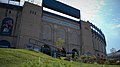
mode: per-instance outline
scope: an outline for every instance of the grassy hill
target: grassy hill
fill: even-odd
[[[61,60],[54,58],[51,57],[39,52],[40,53],[36,52],[27,50],[19,49],[6,49],[0,48],[0,67],[102,67],[103,65],[93,64],[95,65],[91,64],[87,64],[75,62],[71,62],[63,60]],[[106,67],[120,67],[116,65],[117,66],[113,65],[105,65],[103,66]]]

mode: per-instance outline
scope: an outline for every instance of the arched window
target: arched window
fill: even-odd
[[[56,41],[58,41],[60,39],[64,40],[63,41],[62,47],[63,46],[65,45],[66,37],[66,33],[65,29],[59,28],[61,29],[57,29],[56,32]]]
[[[69,40],[70,44],[73,44],[78,45],[79,38],[80,38],[76,31],[71,31],[70,34],[70,38],[69,36],[70,40],[69,38],[70,42]]]
[[[10,48],[11,46],[9,42],[5,40],[1,40],[0,43],[0,48]]]
[[[72,58],[76,58],[74,57],[79,56],[79,54],[77,50],[75,49],[73,49],[72,52]]]
[[[97,57],[100,57],[100,54],[98,52]]]
[[[46,25],[43,26],[43,39],[47,40],[48,41],[52,40],[52,30],[51,26],[46,24]]]

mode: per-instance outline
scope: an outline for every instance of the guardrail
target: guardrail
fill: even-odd
[[[51,45],[41,40],[37,40],[32,38],[29,39],[29,45],[28,43],[27,48],[35,51],[44,53],[51,56],[56,58],[60,56],[66,56],[60,51],[64,51],[63,50],[59,48],[54,45]],[[46,47],[45,48],[45,46],[46,46]],[[54,49],[51,49],[52,48]]]

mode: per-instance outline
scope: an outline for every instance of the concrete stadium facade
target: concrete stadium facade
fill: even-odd
[[[51,52],[52,50],[56,50],[56,40],[57,42],[60,38],[64,40],[63,44],[62,45],[62,49],[64,49],[65,53],[76,51],[78,55],[79,56],[84,54],[85,55],[94,55],[98,57],[106,57],[106,44],[105,37],[101,30],[91,23],[87,21],[87,22],[81,20],[79,21],[72,20],[55,14],[45,11],[44,11],[42,7],[28,2],[24,2],[26,3],[21,7],[21,6],[12,5],[3,3],[0,3],[0,42],[0,47],[10,47],[24,49],[28,49],[26,48],[30,46],[28,45],[32,45],[33,48],[37,48],[42,49],[40,48],[46,45],[50,48]],[[7,30],[6,25],[7,21],[8,23],[7,27],[8,26],[9,27]]]

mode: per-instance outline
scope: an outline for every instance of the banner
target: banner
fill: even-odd
[[[13,23],[13,19],[11,18],[7,18],[9,17],[5,18],[4,18],[2,22],[1,29],[0,31],[1,35],[5,35],[10,36],[12,32]]]
[[[80,10],[77,9],[67,5],[63,3],[59,2],[55,0],[43,0],[42,6],[56,11],[63,13],[76,18],[80,19]]]

